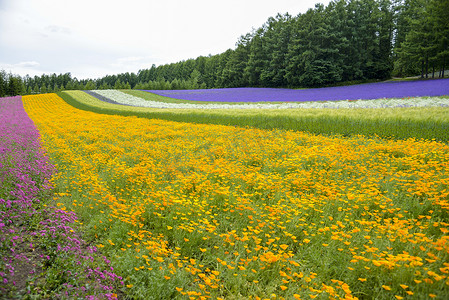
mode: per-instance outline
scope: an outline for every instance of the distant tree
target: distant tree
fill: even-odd
[[[225,74],[225,69],[228,61],[233,52],[233,49],[229,49],[224,52],[218,55],[217,54],[215,65],[216,71],[215,76],[214,87],[218,88],[222,88],[227,87],[226,77],[227,76],[222,74]]]
[[[11,96],[21,95],[25,94],[26,90],[22,80],[20,76],[15,76],[11,74],[9,74],[8,77],[9,77],[8,82],[8,87],[7,94]]]
[[[287,59],[288,47],[291,42],[292,30],[292,18],[289,14],[282,15],[278,14],[275,18],[269,18],[267,25],[268,29],[264,36],[264,45],[265,49],[264,51],[268,53],[268,58],[269,60],[267,66],[263,70],[260,77],[261,82],[263,86],[267,86],[278,87],[287,86],[287,82],[285,77],[286,73]]]
[[[73,90],[75,89],[74,84],[72,80],[71,80],[67,82],[65,88],[65,90]]]
[[[170,82],[165,80],[165,78],[160,78],[158,82],[159,85],[159,89],[164,90],[169,90],[171,89],[171,85]]]
[[[122,89],[123,87],[121,80],[120,79],[116,81],[113,87],[113,89]]]
[[[449,0],[420,0],[410,1],[405,0],[401,7],[402,15],[397,19],[401,21],[403,36],[395,46],[397,57],[395,63],[395,74],[400,75],[411,75],[421,71],[421,77],[427,77],[431,69],[433,73],[435,69],[445,70],[446,61],[449,56],[449,13],[447,8],[449,4]],[[440,71],[441,76],[444,73]]]
[[[202,75],[202,79],[205,84],[206,84],[207,88],[212,88],[216,86],[215,84],[217,80],[218,76],[219,68],[219,59],[220,55],[213,55],[215,56],[209,55],[211,56],[208,56],[204,64],[204,72]]]
[[[246,68],[249,56],[249,43],[251,39],[251,35],[247,34],[246,36],[241,36],[237,44],[237,48],[231,52],[224,68],[222,71],[222,79],[224,86],[229,87],[239,87],[246,86],[247,82],[245,81],[244,72],[245,68]]]
[[[429,5],[430,21],[434,30],[435,53],[433,59],[435,61],[435,65],[440,69],[440,77],[444,77],[444,73],[448,63],[449,59],[449,0],[432,0]]]
[[[5,97],[7,92],[7,76],[5,71],[3,70],[1,70],[0,73],[0,97]]]
[[[38,94],[40,93],[40,89],[38,85],[36,84],[35,83],[32,90],[32,94]]]
[[[255,32],[250,44],[249,45],[249,50],[248,61],[244,71],[245,80],[247,81],[250,86],[260,86],[260,81],[262,72],[266,68],[268,60],[268,53],[266,53],[263,46],[264,40],[264,34],[266,30],[266,26],[265,24]]]
[[[326,17],[323,5],[316,5],[315,10],[310,10],[303,16],[306,20],[307,26],[303,28],[303,39],[309,42],[302,47],[303,52],[300,58],[300,65],[303,71],[299,77],[300,85],[305,86],[316,87],[337,82],[341,80],[342,70],[338,60],[338,50],[334,43],[336,39],[331,30],[330,25],[326,23]]]
[[[199,84],[201,75],[199,71],[195,69],[194,69],[190,75],[190,85],[191,89],[197,89],[199,88]],[[173,86],[170,87],[173,88]]]
[[[111,89],[111,87],[106,83],[102,83],[99,87],[100,91],[101,90]]]
[[[172,89],[176,90],[181,89],[180,83],[178,79],[176,77],[175,79],[171,81],[171,85]]]
[[[95,84],[92,80],[87,80],[89,81],[85,84],[84,89],[87,90],[92,90],[96,89],[96,85]]]

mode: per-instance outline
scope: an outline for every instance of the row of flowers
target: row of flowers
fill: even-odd
[[[216,103],[206,104],[180,103],[171,103],[147,100],[115,90],[94,90],[93,92],[102,96],[98,99],[105,101],[106,98],[120,104],[141,107],[161,108],[184,109],[282,109],[305,108],[382,108],[405,107],[422,107],[449,106],[449,98],[441,97],[425,97],[397,99],[399,98],[368,100],[343,100],[339,101],[309,102],[270,103],[220,104]]]
[[[51,180],[55,170],[42,148],[38,131],[24,109],[21,97],[0,98],[0,180],[1,184],[0,195],[0,294],[8,298],[45,295],[51,298],[68,298],[87,297],[91,299],[102,298],[116,298],[113,289],[121,279],[113,271],[107,259],[99,255],[96,248],[88,246],[74,228],[77,218],[74,213],[55,207],[51,202],[53,190]]]
[[[333,87],[303,89],[267,88],[231,88],[209,89],[185,90],[145,90],[152,93],[167,97],[186,100],[214,102],[288,102],[327,101],[369,99],[396,98],[421,97],[440,96],[449,94],[449,79],[437,79],[433,80],[389,81]]]
[[[271,130],[166,121],[162,120],[99,114],[75,109],[54,94],[24,97],[27,110],[39,128],[49,155],[57,162],[59,171],[53,183],[58,190],[55,201],[75,212],[85,223],[86,232],[96,238],[96,246],[111,259],[114,270],[124,278],[127,296],[134,299],[276,299],[353,299],[357,298],[400,299],[409,297],[447,299],[449,295],[449,225],[447,221],[449,186],[449,147],[444,143],[414,139],[403,140],[315,135],[294,131]]]

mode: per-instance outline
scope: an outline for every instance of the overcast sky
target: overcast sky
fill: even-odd
[[[22,76],[31,75],[70,73],[79,79],[94,78],[126,72],[136,72],[140,69],[150,68],[152,64],[159,65],[223,52],[230,48],[234,49],[239,37],[262,25],[271,16],[288,12],[292,17],[304,12],[319,2],[327,5],[330,1],[308,0],[227,0],[223,1],[203,0],[69,0],[0,0],[0,69]]]

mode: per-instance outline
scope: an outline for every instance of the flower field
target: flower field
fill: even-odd
[[[115,299],[117,295],[111,292],[121,278],[113,273],[107,259],[98,255],[96,247],[87,247],[73,225],[78,220],[73,212],[53,206],[49,199],[51,195],[51,177],[55,170],[42,148],[39,133],[24,109],[21,97],[0,98],[0,180],[1,184],[0,195],[0,299],[16,299],[26,297],[30,299],[42,297],[56,299],[83,297]]]
[[[449,79],[437,79],[439,80],[422,81],[399,81],[383,82],[355,85],[334,87],[318,88],[299,90],[271,88],[236,88],[214,89],[184,90],[147,90],[162,96],[186,100],[214,102],[291,102],[318,101],[354,100],[365,99],[398,98],[449,95]]]
[[[389,98],[370,100],[355,100],[357,101],[347,100],[318,102],[314,101],[308,102],[274,103],[256,103],[224,104],[210,103],[206,104],[190,103],[174,103],[149,100],[116,90],[95,90],[94,93],[88,91],[91,95],[95,96],[101,100],[109,103],[127,105],[139,107],[182,109],[296,109],[301,108],[305,109],[316,108],[383,108],[410,107],[449,107],[449,98],[445,97],[426,97],[402,99],[393,98]],[[257,96],[260,93],[253,93]]]
[[[124,280],[123,293],[132,299],[314,299],[447,299],[449,295],[449,147],[446,142],[413,138],[398,140],[353,135],[349,137],[316,135],[304,132],[275,129],[269,130],[220,125],[187,123],[127,116],[99,114],[74,108],[54,93],[23,97],[24,108],[38,129],[49,159],[58,171],[52,176],[53,202],[62,211],[75,211],[86,240],[91,241],[111,262],[114,272]]]
[[[306,131],[312,133],[333,135],[338,134],[346,136],[353,135],[377,136],[390,138],[392,137],[401,139],[414,138],[433,139],[446,142],[449,138],[449,110],[447,97],[432,97],[395,100],[387,99],[348,102],[344,101],[326,102],[328,106],[342,106],[336,102],[347,102],[350,107],[337,109],[321,108],[259,109],[255,108],[249,109],[232,108],[218,109],[198,109],[204,105],[179,109],[179,103],[171,103],[169,98],[146,92],[131,90],[124,90],[125,93],[112,91],[100,91],[107,93],[120,95],[124,98],[131,99],[133,103],[145,101],[173,105],[169,108],[159,108],[123,105],[106,97],[101,100],[82,91],[65,91],[57,94],[64,99],[64,101],[77,108],[103,114],[141,117],[162,119],[170,121],[191,122],[197,123],[242,126],[264,129],[280,129],[300,131]],[[376,103],[364,107],[363,102],[371,101]],[[404,107],[407,101],[414,106]],[[392,107],[384,107],[389,101]]]

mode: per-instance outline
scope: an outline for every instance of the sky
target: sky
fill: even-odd
[[[109,75],[130,72],[136,73],[141,69],[198,57],[219,54],[229,49],[233,49],[240,36],[260,27],[271,17],[275,17],[279,13],[295,16],[312,8],[319,2],[326,5],[331,1],[308,0],[158,0],[28,0],[0,0],[0,69],[19,76],[69,73],[79,79],[94,79]]]

